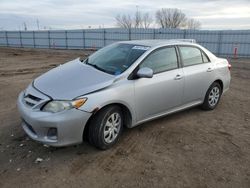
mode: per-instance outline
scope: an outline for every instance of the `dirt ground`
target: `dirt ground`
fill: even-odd
[[[90,54],[90,51],[70,50],[66,51],[60,50],[41,50],[0,48],[0,187],[193,187],[216,187],[221,188],[225,187],[250,188],[250,60],[240,59],[232,61],[232,81],[230,90],[224,95],[217,108],[213,111],[202,111],[197,107],[156,120],[144,124],[132,129],[126,129],[119,143],[111,149],[106,151],[99,151],[87,143],[81,145],[57,149],[44,146],[29,139],[25,134],[20,125],[21,121],[17,111],[16,104],[18,93],[26,87],[34,78],[52,68],[82,55]],[[41,162],[36,162],[36,158],[41,158]]]

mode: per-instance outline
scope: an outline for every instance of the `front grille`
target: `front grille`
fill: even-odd
[[[25,101],[25,103],[29,106],[33,107],[35,104],[31,103],[32,102]]]
[[[28,94],[27,97],[31,98],[33,100],[39,102],[41,99],[35,96]]]
[[[28,106],[32,107],[38,104],[42,99],[37,97],[30,94],[28,94],[28,95],[24,97],[24,101]]]

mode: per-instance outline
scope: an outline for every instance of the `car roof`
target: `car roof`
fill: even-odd
[[[201,49],[208,55],[210,59],[215,59],[216,57],[216,56],[205,48],[196,43],[195,39],[156,39],[152,40],[140,40],[122,41],[117,43],[119,43],[136,45],[141,46],[147,46],[154,49],[159,47],[171,45],[187,45],[199,47]]]
[[[195,44],[195,40],[193,39],[168,39],[170,40],[166,39],[156,39],[152,40],[139,40],[123,41],[119,42],[121,43],[137,45],[153,47],[168,45],[171,45],[176,44],[174,45],[181,44],[189,44],[193,45]]]

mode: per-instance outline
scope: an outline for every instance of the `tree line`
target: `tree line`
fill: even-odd
[[[172,28],[193,29],[200,29],[201,27],[201,22],[197,20],[190,18],[187,17],[180,9],[174,8],[164,8],[157,10],[155,14],[155,19],[148,13],[143,13],[138,10],[133,14],[135,15],[125,14],[120,14],[116,15],[115,19],[116,21],[116,25],[121,28],[125,28],[129,29],[134,28],[149,28],[151,27],[153,23],[155,23],[161,28]]]

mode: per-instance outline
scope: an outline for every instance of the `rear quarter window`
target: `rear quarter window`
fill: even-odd
[[[202,53],[203,62],[206,63],[210,62],[210,61],[207,55],[203,52]]]

